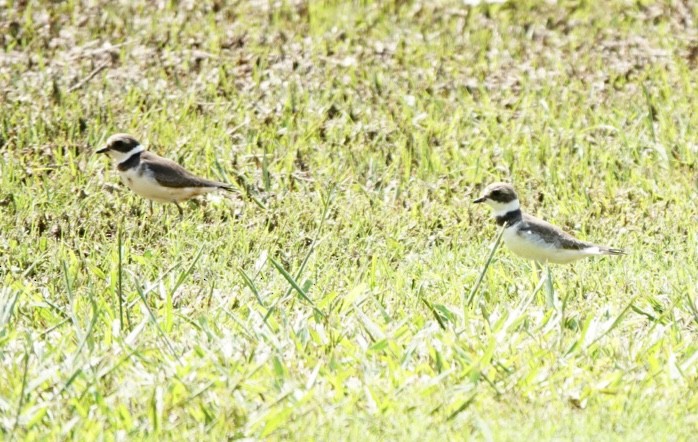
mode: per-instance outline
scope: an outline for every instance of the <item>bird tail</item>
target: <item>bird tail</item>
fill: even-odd
[[[602,254],[611,255],[626,255],[626,253],[623,249],[604,247],[600,247]]]
[[[232,186],[228,184],[221,183],[217,183],[217,188],[230,192],[235,193],[237,192],[237,189],[236,189]]]

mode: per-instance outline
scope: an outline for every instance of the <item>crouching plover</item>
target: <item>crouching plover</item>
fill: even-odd
[[[520,206],[518,198],[512,186],[505,183],[493,183],[485,188],[480,198],[476,199],[474,203],[485,203],[493,209],[496,222],[501,226],[506,224],[503,234],[503,240],[506,246],[516,254],[543,264],[547,262],[565,264],[587,256],[602,255],[625,255],[624,250],[606,247],[579,240],[555,226],[522,212]]]
[[[218,190],[235,191],[230,185],[197,177],[176,163],[146,150],[134,137],[122,133],[110,136],[104,147],[95,152],[100,153],[105,153],[117,162],[116,168],[123,182],[132,190],[139,195],[150,200],[152,209],[152,201],[175,204],[181,217],[184,213],[178,203],[193,197]]]

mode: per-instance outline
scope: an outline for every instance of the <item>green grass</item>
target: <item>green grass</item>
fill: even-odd
[[[440,440],[688,440],[698,431],[698,353],[697,116],[695,7],[689,2],[511,2],[467,7],[463,2],[238,2],[48,2],[4,0],[0,14],[0,439],[145,439]],[[628,255],[552,267],[557,307],[549,307],[531,264],[499,248],[477,290],[467,303],[498,233],[488,209],[470,204],[483,185],[496,180],[515,182],[525,208],[588,240],[628,249]],[[123,187],[107,159],[92,153],[117,130],[132,133],[153,150],[203,175],[235,184],[241,197],[186,204],[181,222],[174,207],[157,206],[151,217],[146,202]]]

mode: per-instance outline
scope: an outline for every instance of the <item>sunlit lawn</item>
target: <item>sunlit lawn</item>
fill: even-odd
[[[160,439],[424,440],[691,440],[698,430],[697,359],[698,224],[696,114],[697,7],[689,2],[517,2],[470,6],[463,2],[271,2],[7,1],[0,2],[0,437],[29,440]],[[513,181],[526,209],[585,239],[627,249],[628,255],[551,267],[555,304],[545,289],[533,294],[540,277],[533,265],[503,249],[497,250],[478,289],[473,291],[498,232],[488,210],[470,202],[491,181]],[[174,206],[157,205],[150,215],[147,202],[124,187],[107,159],[92,153],[114,132],[130,132],[152,150],[202,175],[234,184],[239,196],[206,198],[187,204],[181,221]]]

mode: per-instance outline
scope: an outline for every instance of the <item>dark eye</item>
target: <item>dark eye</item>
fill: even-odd
[[[496,197],[501,195],[501,191],[497,189],[494,189],[490,194],[490,196]]]

